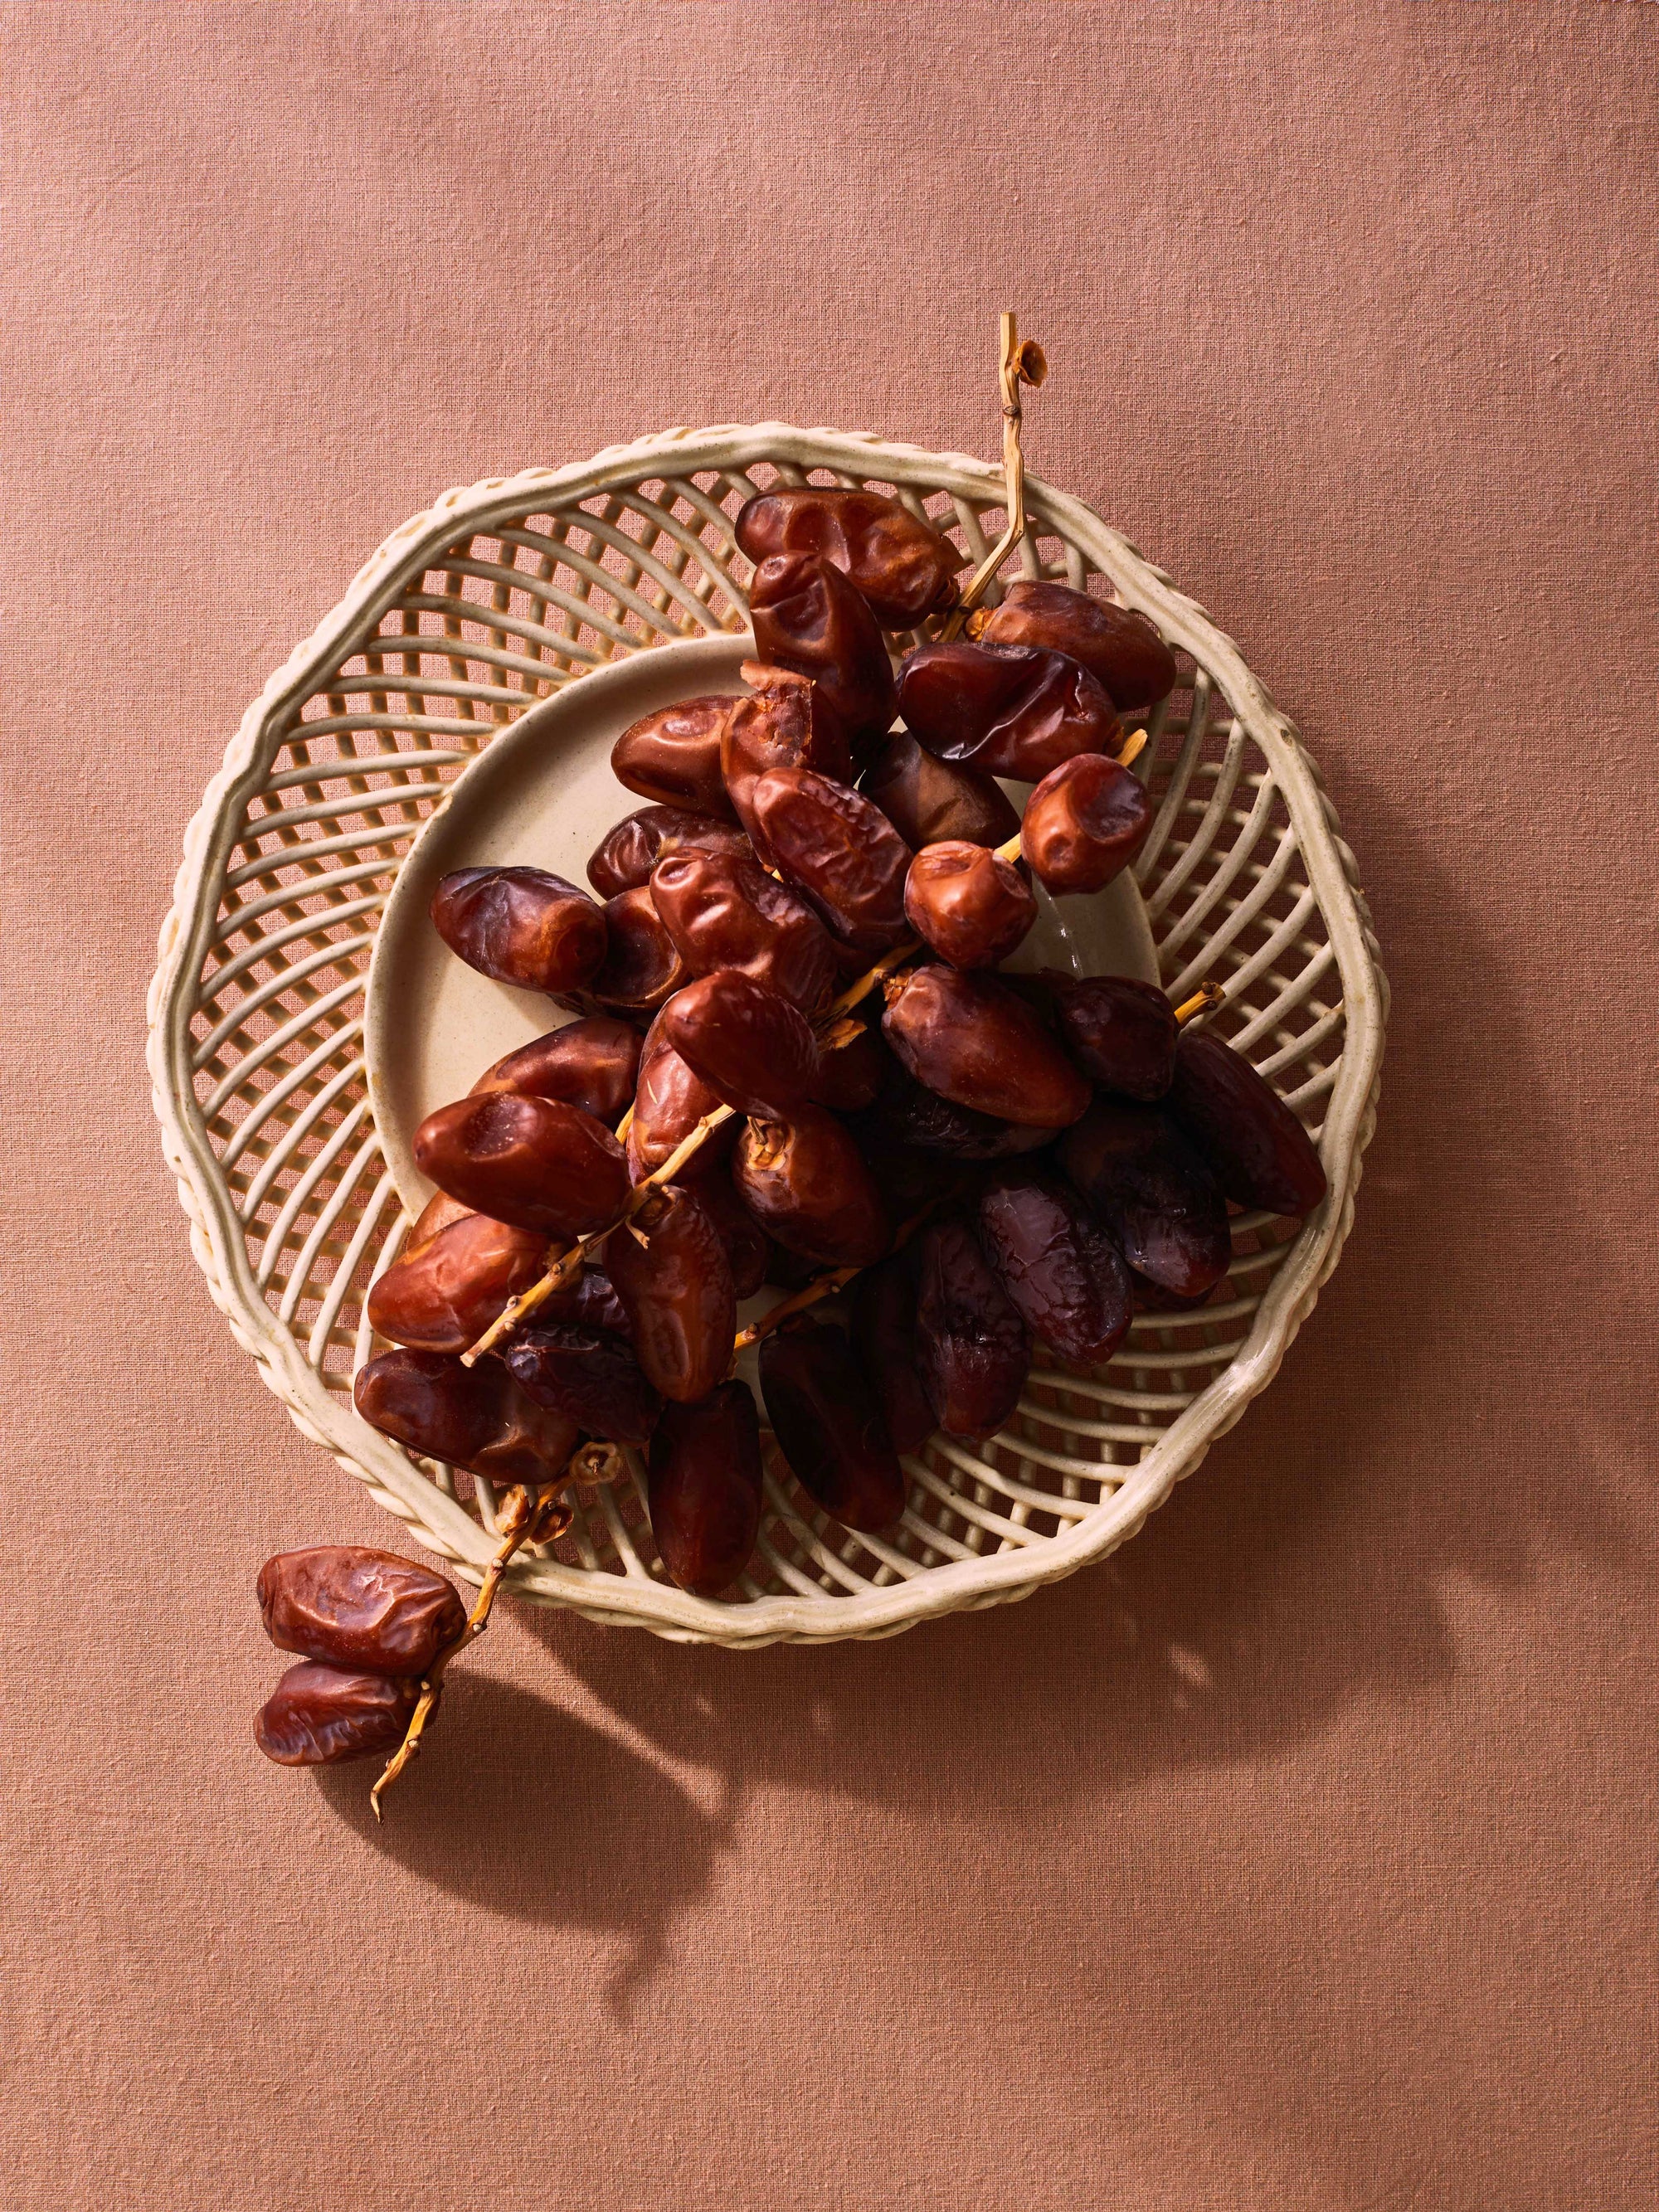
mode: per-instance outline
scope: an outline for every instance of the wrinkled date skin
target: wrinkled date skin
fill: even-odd
[[[906,937],[904,887],[912,853],[879,808],[855,791],[802,768],[774,769],[757,780],[751,793],[750,805],[777,866],[800,888],[836,939],[854,951],[874,957]]]
[[[980,1194],[977,1222],[983,1245],[1014,1305],[1029,1328],[1064,1358],[1085,1365],[1104,1364],[1127,1331],[1133,1311],[1130,1272],[1122,1256],[1104,1228],[1090,1216],[1074,1193],[1055,1177],[1022,1171],[1001,1174]]]
[[[749,1123],[739,1136],[732,1169],[733,1184],[744,1206],[775,1242],[828,1267],[865,1267],[884,1255],[891,1240],[887,1206],[854,1138],[844,1126],[820,1108],[805,1106],[787,1122],[763,1121]]]
[[[967,764],[989,774],[1036,783],[1064,761],[1080,754],[1115,750],[1120,728],[1109,696],[1086,671],[1061,654],[1029,647],[988,646],[957,641],[926,645],[909,655],[900,672],[899,704],[907,727],[924,747],[948,762]]]
[[[747,1385],[732,1381],[696,1403],[668,1406],[653,1438],[648,1460],[648,1507],[654,1540],[666,1571],[679,1588],[698,1596],[715,1597],[738,1578],[751,1556],[761,1522],[763,1471],[757,1412]]]
[[[752,851],[746,833],[732,822],[706,817],[670,806],[649,806],[628,816],[606,834],[588,860],[586,872],[595,892],[604,900],[645,885],[660,861],[685,851],[748,857]]]
[[[1064,1040],[1079,1066],[1102,1088],[1144,1102],[1156,1102],[1168,1091],[1174,1071],[1178,1030],[1170,1004],[1163,991],[1132,977],[1108,976],[1077,979],[1054,970],[1042,970],[1037,980],[1048,992]]]
[[[569,1322],[591,1329],[605,1331],[631,1341],[631,1322],[605,1270],[591,1262],[584,1266],[572,1279],[549,1295],[537,1310],[549,1321]]]
[[[911,929],[951,965],[963,969],[994,966],[1010,955],[1024,939],[1036,918],[1036,899],[1017,869],[986,847],[965,842],[951,841],[926,847],[913,860],[904,887],[904,910]]]
[[[915,851],[934,843],[957,840],[995,848],[1014,836],[1020,828],[1019,816],[998,785],[988,775],[936,757],[905,731],[893,732],[860,780],[859,789],[882,810],[903,839]]]
[[[656,1012],[688,979],[688,972],[659,913],[648,885],[619,894],[607,902],[604,910],[609,933],[608,953],[587,988],[605,1006],[635,1017]]]
[[[431,919],[447,945],[472,968],[497,981],[551,994],[565,994],[585,988],[606,956],[605,915],[587,894],[554,874],[535,867],[471,868],[446,875],[439,883],[430,907]]]
[[[758,494],[740,510],[734,528],[738,549],[758,565],[778,555],[816,555],[845,574],[884,629],[909,629],[955,602],[955,575],[963,558],[945,538],[893,498],[857,489],[805,487]]]
[[[870,1107],[880,1095],[892,1061],[878,1030],[862,1026],[845,1043],[830,1047],[820,1039],[818,1074],[811,1096],[814,1103],[838,1115],[858,1113]]]
[[[954,1103],[1005,1121],[1049,1128],[1062,1128],[1081,1118],[1089,1105],[1089,1087],[1039,1018],[1018,996],[987,975],[932,965],[896,980],[884,1021],[884,1035],[900,1060],[918,1082]]]
[[[890,728],[897,708],[892,665],[878,624],[866,601],[840,569],[812,554],[786,554],[762,562],[750,585],[750,608],[758,659],[808,678],[814,686],[813,712],[837,729],[854,758],[867,757]]]
[[[455,1102],[428,1115],[415,1131],[411,1150],[420,1171],[459,1201],[499,1221],[553,1236],[577,1236],[599,1227],[616,1215],[627,1194],[628,1172],[622,1149],[603,1123],[567,1103],[501,1091]]]
[[[354,1382],[354,1403],[362,1418],[410,1450],[499,1480],[541,1486],[558,1482],[578,1440],[577,1426],[568,1417],[538,1407],[521,1391],[499,1360],[488,1357],[469,1370],[459,1358],[423,1351],[400,1349],[379,1355],[359,1370]]]
[[[853,1339],[894,1448],[902,1455],[914,1455],[921,1449],[938,1425],[918,1369],[915,1343],[916,1253],[907,1249],[860,1277],[854,1295]]]
[[[418,1681],[342,1668],[306,1660],[287,1670],[255,1720],[255,1742],[268,1759],[289,1767],[336,1764],[394,1750],[401,1742],[421,1694]]]
[[[830,1325],[809,1325],[768,1337],[760,1344],[759,1369],[763,1397],[779,1449],[799,1482],[829,1514],[848,1528],[873,1534],[893,1526],[905,1508],[905,1480],[875,1396],[845,1333]]]
[[[1104,688],[1121,714],[1144,709],[1164,697],[1174,684],[1177,672],[1174,656],[1149,617],[1137,611],[1098,599],[1066,585],[1036,580],[1012,583],[979,633],[981,642],[1039,647],[1058,651],[1082,665]]]
[[[835,781],[850,781],[854,773],[852,759],[841,729],[818,705],[811,682],[792,671],[745,661],[740,672],[754,696],[739,700],[727,719],[721,737],[722,772],[732,805],[760,860],[769,866],[774,860],[749,802],[756,782],[772,769],[805,766]]]
[[[611,1015],[590,1015],[574,1020],[515,1050],[492,1065],[472,1087],[471,1097],[498,1091],[562,1101],[606,1123],[613,1125],[632,1100],[637,1079],[641,1039],[636,1028]]]
[[[545,1268],[548,1240],[544,1233],[512,1226],[470,1212],[453,1221],[379,1278],[370,1290],[368,1304],[370,1323],[380,1334],[401,1346],[453,1354],[465,1351],[485,1332],[511,1301],[538,1279]]]
[[[912,1147],[960,1162],[986,1162],[1029,1153],[1054,1142],[1054,1128],[1012,1123],[963,1107],[915,1082],[900,1070],[900,1081],[889,1084],[870,1121],[890,1140],[903,1147]]]
[[[740,1300],[755,1294],[765,1281],[772,1249],[769,1238],[738,1199],[732,1183],[728,1160],[721,1157],[710,1163],[701,1151],[682,1170],[679,1182],[696,1197],[714,1223],[725,1249],[732,1276],[735,1296]]]
[[[1219,1038],[1205,1032],[1182,1034],[1176,1047],[1168,1108],[1206,1160],[1226,1196],[1241,1206],[1299,1217],[1313,1210],[1326,1196],[1327,1181],[1317,1152],[1297,1115],[1247,1060]]]
[[[568,1322],[521,1328],[509,1341],[501,1356],[519,1387],[536,1403],[568,1417],[584,1434],[624,1444],[641,1445],[648,1441],[662,1410],[662,1398],[650,1383],[629,1346],[621,1338]]]
[[[827,1005],[839,986],[834,947],[822,922],[798,895],[771,876],[751,857],[685,853],[665,860],[651,876],[651,895],[689,975],[698,977],[723,969],[737,970],[770,988],[812,1015]]]
[[[626,1142],[626,1160],[632,1182],[641,1182],[663,1165],[698,1123],[720,1107],[721,1101],[668,1043],[659,1014],[646,1037],[642,1050],[634,1115]],[[705,1160],[723,1152],[735,1139],[735,1129],[728,1125],[714,1131],[696,1157]]]
[[[1231,1262],[1231,1241],[1223,1194],[1200,1155],[1167,1112],[1159,1106],[1101,1097],[1060,1145],[1060,1161],[1069,1178],[1102,1216],[1133,1268],[1160,1288],[1182,1297],[1200,1298],[1224,1277]]]
[[[612,774],[623,787],[648,799],[704,816],[730,819],[733,817],[720,769],[720,732],[736,696],[705,695],[672,705],[636,721],[616,741],[611,756]]]
[[[915,1341],[919,1371],[939,1423],[950,1435],[981,1442],[1004,1428],[1013,1415],[1031,1363],[1024,1323],[965,1220],[953,1215],[927,1226],[919,1239]]]
[[[1021,853],[1047,890],[1055,896],[1097,892],[1115,878],[1139,852],[1152,823],[1152,808],[1145,787],[1129,770],[1106,756],[1089,753],[1067,760],[1044,777],[1028,799],[1021,830]]]
[[[325,1545],[279,1554],[265,1561],[257,1578],[256,1591],[266,1633],[279,1649],[338,1667],[392,1677],[422,1676],[437,1655],[465,1628],[466,1611],[454,1589],[444,1577],[406,1559],[368,1547]]]
[[[811,1025],[797,1006],[779,994],[738,970],[720,970],[688,986],[664,1009],[660,1026],[663,1039],[719,1097],[738,1113],[786,1119],[808,1101],[818,1073],[817,1047]]]
[[[665,1398],[683,1405],[706,1397],[723,1379],[731,1361],[736,1331],[736,1295],[732,1271],[720,1233],[708,1210],[690,1191],[669,1184],[635,1220],[613,1231],[605,1246],[607,1273],[630,1318],[635,1355],[649,1382]]]

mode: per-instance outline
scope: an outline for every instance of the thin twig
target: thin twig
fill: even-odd
[[[968,615],[976,607],[983,593],[1025,534],[1027,527],[1021,433],[1023,416],[1020,388],[1022,382],[1038,387],[1047,376],[1047,362],[1042,348],[1033,341],[1018,341],[1016,314],[1004,312],[1000,319],[1000,378],[1004,430],[1003,453],[1006,524],[1004,532],[962,591],[941,631],[944,641],[958,637]]]
[[[771,1334],[787,1320],[833,1294],[866,1270],[860,1267],[843,1267],[815,1278],[738,1334],[734,1341],[733,1363],[741,1352]],[[900,1225],[884,1259],[903,1248],[935,1209],[951,1194],[945,1193],[930,1200]]]

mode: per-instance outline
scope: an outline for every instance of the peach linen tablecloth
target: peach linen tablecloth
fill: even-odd
[[[6,7],[5,519],[10,1111],[5,1847],[10,2057],[0,2195],[13,2208],[750,2208],[1148,2212],[1605,2212],[1653,2206],[1655,1397],[1655,512],[1659,9],[1647,4],[799,4]],[[358,1487],[295,1432],[208,1302],[160,1156],[142,1059],[143,995],[183,829],[247,701],[388,531],[445,488],[671,425],[774,416],[994,453],[994,313],[1010,304],[1049,348],[1054,374],[1028,414],[1031,465],[1095,504],[1216,615],[1307,735],[1361,860],[1395,994],[1382,1119],[1346,1257],[1274,1388],[1127,1550],[1030,1602],[867,1646],[722,1656],[513,1607],[454,1685],[440,1735],[376,1833],[362,1767],[317,1780],[263,1763],[249,1722],[282,1664],[258,1630],[253,1572],[279,1547],[397,1537]]]

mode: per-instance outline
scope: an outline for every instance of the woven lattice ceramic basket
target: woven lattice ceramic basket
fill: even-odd
[[[1001,473],[982,463],[857,436],[771,424],[663,434],[574,465],[455,490],[397,532],[252,705],[189,831],[151,994],[149,1060],[164,1143],[212,1295],[289,1413],[423,1544],[476,1583],[495,1546],[489,1488],[409,1455],[355,1415],[350,1377],[374,1349],[365,1297],[410,1225],[364,1079],[365,984],[380,917],[416,836],[471,760],[527,710],[604,664],[746,629],[746,563],[732,545],[732,518],[755,489],[813,479],[892,489],[979,558],[1001,521]],[[1199,1311],[1140,1316],[1107,1368],[1073,1372],[1041,1350],[1013,1425],[975,1450],[939,1437],[908,1467],[908,1509],[889,1538],[855,1536],[824,1517],[775,1466],[751,1573],[720,1601],[696,1600],[667,1582],[653,1549],[639,1466],[631,1482],[582,1490],[569,1535],[511,1569],[514,1594],[606,1622],[736,1646],[890,1634],[927,1617],[1024,1596],[1122,1543],[1270,1380],[1341,1249],[1376,1109],[1387,995],[1352,858],[1307,757],[1228,639],[1087,507],[1031,478],[1024,568],[1111,593],[1151,615],[1178,652],[1182,672],[1139,763],[1156,820],[1136,869],[1161,982],[1177,998],[1212,976],[1230,994],[1217,1029],[1256,1062],[1316,1133],[1330,1190],[1306,1223],[1236,1217],[1231,1277]],[[639,803],[617,789],[615,817]]]

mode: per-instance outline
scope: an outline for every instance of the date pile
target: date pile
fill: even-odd
[[[879,1533],[903,1510],[902,1464],[935,1430],[982,1441],[1012,1419],[1039,1338],[1067,1362],[1108,1359],[1140,1304],[1164,1310],[1201,1304],[1230,1263],[1228,1202],[1299,1216],[1324,1195],[1319,1158],[1297,1118],[1243,1059],[1211,1035],[1182,1030],[1163,994],[1130,978],[998,975],[1036,918],[1030,877],[1057,895],[1097,892],[1133,858],[1149,827],[1145,788],[1117,758],[1124,726],[1174,682],[1175,661],[1146,617],[1050,581],[1016,582],[972,637],[921,643],[895,669],[884,631],[913,631],[951,607],[958,556],[900,503],[865,491],[806,489],[761,495],[738,518],[738,544],[756,564],[746,696],[690,698],[628,729],[612,755],[617,780],[648,803],[605,836],[586,867],[594,896],[534,866],[466,869],[440,883],[431,917],[447,946],[486,976],[544,994],[574,1018],[497,1063],[415,1133],[416,1161],[439,1191],[369,1299],[374,1328],[393,1345],[358,1372],[355,1401],[365,1419],[416,1452],[538,1493],[564,1483],[584,1439],[646,1449],[653,1539],[674,1583],[702,1596],[728,1589],[750,1560],[762,1513],[761,1414],[734,1359],[756,1341],[766,1425],[802,1488],[848,1528]],[[737,1304],[769,1283],[788,1297],[740,1338]],[[390,1716],[419,1667],[366,1674]],[[1018,817],[997,779],[1035,786]],[[514,1325],[478,1357],[476,1347],[512,1307]],[[878,990],[879,1025],[851,1012]]]

